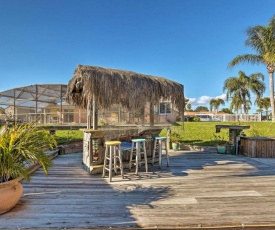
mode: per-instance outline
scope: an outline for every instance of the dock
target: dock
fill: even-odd
[[[166,167],[165,161],[162,168],[150,165],[148,174],[142,168],[138,176],[126,169],[124,179],[119,175],[114,176],[112,182],[108,182],[108,177],[104,178],[100,175],[91,175],[83,169],[82,160],[82,153],[74,153],[59,155],[54,159],[54,166],[50,168],[48,176],[44,175],[43,170],[39,169],[32,175],[30,183],[23,181],[24,193],[20,201],[12,210],[7,213],[0,215],[0,229],[232,229],[275,229],[275,159],[263,159],[199,151],[170,151],[170,167]]]

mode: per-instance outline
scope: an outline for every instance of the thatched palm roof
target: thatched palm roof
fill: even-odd
[[[101,108],[107,109],[111,107],[111,105],[118,104],[130,110],[137,110],[142,108],[147,101],[156,104],[162,99],[167,100],[169,99],[180,111],[184,103],[184,98],[183,85],[161,77],[146,75],[133,72],[99,67],[78,65],[74,72],[74,76],[68,83],[66,99],[68,103],[84,108],[87,108],[88,102],[92,101],[94,96],[98,107]]]

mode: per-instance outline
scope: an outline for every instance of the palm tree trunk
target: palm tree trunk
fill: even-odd
[[[243,106],[243,111],[240,112],[243,113],[245,114],[246,112],[246,98],[245,94],[242,94]]]
[[[274,97],[274,72],[270,71],[269,73],[270,89],[270,98],[271,108],[271,112],[272,122],[275,122],[275,112]]]

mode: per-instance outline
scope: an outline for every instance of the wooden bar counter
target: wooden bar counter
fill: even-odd
[[[135,126],[137,127],[129,126],[110,126],[105,128],[101,128],[97,130],[89,129],[80,129],[84,132],[83,141],[83,165],[85,170],[92,174],[97,174],[102,173],[104,156],[105,147],[104,145],[105,141],[118,140],[124,142],[131,142],[132,138],[147,138],[147,150],[149,159],[151,158],[151,154],[153,146],[152,141],[154,136],[158,135],[164,127],[149,127],[143,126],[145,127]],[[126,148],[123,152],[123,161],[128,163],[129,158],[128,153]]]

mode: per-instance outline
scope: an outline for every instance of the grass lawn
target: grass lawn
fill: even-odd
[[[245,136],[258,136],[275,137],[275,123],[269,122],[245,122],[241,123],[237,122],[186,122],[182,123],[178,122],[178,126],[172,126],[172,132],[178,132],[181,137],[181,143],[188,145],[209,146],[213,146],[219,143],[224,140],[227,141],[229,140],[229,129],[221,129],[220,133],[216,133],[215,125],[221,124],[242,125],[246,125],[250,126],[250,129],[244,130]],[[167,130],[163,130],[160,134],[162,136],[166,135]]]
[[[228,141],[228,129],[221,129],[221,133],[216,133],[215,125],[220,124],[248,125],[250,126],[250,129],[244,130],[245,136],[256,136],[275,137],[275,123],[269,122],[245,122],[241,123],[237,122],[187,122],[181,123],[179,122],[175,124],[178,126],[172,126],[172,132],[178,132],[180,136],[181,143],[188,145],[209,146],[213,146],[217,144],[223,140]],[[58,130],[55,135],[57,142],[60,144],[66,143],[74,141],[83,141],[83,132],[79,130]],[[162,136],[166,136],[167,130],[163,129],[160,134]]]
[[[55,138],[58,144],[62,144],[71,142],[76,141],[82,141],[83,139],[83,131],[79,130],[57,130],[55,133]]]

